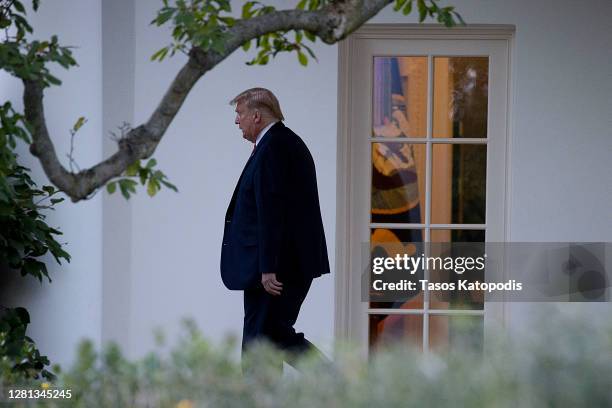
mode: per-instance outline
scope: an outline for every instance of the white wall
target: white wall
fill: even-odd
[[[65,233],[57,240],[67,243],[66,249],[73,257],[69,264],[57,265],[51,256],[46,259],[53,282],[40,284],[35,279],[2,274],[0,287],[0,304],[7,306],[26,306],[30,312],[32,323],[28,333],[39,345],[41,352],[48,355],[53,362],[66,363],[72,360],[77,342],[86,336],[99,344],[101,333],[101,288],[102,266],[101,221],[101,194],[88,201],[76,204],[67,201],[59,205],[57,211],[49,213],[47,220],[49,225],[58,227]],[[89,120],[76,137],[75,157],[80,167],[87,167],[99,161],[102,157],[101,132],[101,104],[102,100],[100,3],[94,0],[86,1],[57,0],[52,2],[42,2],[38,13],[29,13],[29,19],[35,29],[35,38],[48,39],[53,34],[58,34],[61,44],[79,46],[72,51],[80,66],[67,71],[60,68],[52,70],[63,82],[62,87],[54,87],[45,91],[45,111],[48,127],[61,160],[67,164],[66,156],[70,147],[70,130],[79,116],[85,116]],[[22,84],[2,72],[0,76],[0,100],[10,99],[18,110],[22,110]],[[34,178],[39,184],[48,183],[37,160],[22,149],[21,157],[24,164],[33,170]]]
[[[102,73],[103,77],[102,106],[103,113],[102,136],[104,156],[107,157],[116,151],[117,146],[111,135],[121,133],[118,127],[127,122],[133,124],[134,106],[134,54],[135,50],[134,21],[134,0],[105,0],[102,4]],[[103,260],[102,311],[102,342],[112,340],[124,345],[128,345],[130,332],[131,264],[131,211],[132,205],[119,194],[112,196],[103,193],[103,229],[102,236],[104,256]]]

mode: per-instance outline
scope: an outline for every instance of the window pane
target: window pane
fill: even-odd
[[[487,138],[488,82],[488,57],[434,57],[434,83],[433,136],[440,138]]]
[[[420,223],[424,221],[425,187],[425,144],[396,143],[390,142],[388,143],[372,143],[372,187],[371,204],[372,222],[415,223]]]
[[[432,193],[432,214],[431,219],[432,223],[453,224],[457,223],[466,224],[485,224],[486,194],[486,145],[476,144],[433,144]]]
[[[372,132],[374,137],[426,137],[427,131],[427,90],[428,62],[427,57],[374,57],[374,63],[373,118],[372,122],[373,126]]]
[[[421,350],[423,346],[423,315],[407,315],[371,314],[369,317],[369,345],[371,349],[394,345],[395,343],[409,344],[414,346]]]
[[[472,270],[466,270],[462,275],[450,270],[434,267],[429,270],[430,282],[454,286],[455,290],[430,290],[430,309],[475,309],[482,310],[484,306],[484,292],[479,290],[465,290],[469,288],[468,284],[476,281],[484,282],[485,276],[485,270],[476,268],[474,264]],[[431,252],[430,256],[438,256],[443,258],[447,256],[460,257],[470,257],[474,259],[482,255],[484,252],[485,230],[452,230],[442,229],[431,231],[431,240],[435,243],[482,243],[483,247],[477,244],[463,247],[457,247],[434,245],[430,246]],[[465,287],[459,287],[459,280],[466,282]]]
[[[425,236],[423,229],[388,229],[378,228],[371,231],[371,245],[372,257],[394,257],[399,254],[400,255],[406,254],[410,256],[415,256],[418,249],[415,244],[423,242]],[[370,308],[418,309],[423,309],[423,294],[419,287],[419,290],[402,292],[402,294],[397,297],[403,299],[393,302],[376,300],[377,295],[372,289],[370,292]],[[405,278],[405,271],[397,272],[387,271],[385,277],[400,280]],[[411,280],[423,279],[423,269],[410,276]]]
[[[429,318],[429,346],[431,350],[442,353],[450,351],[470,351],[481,352],[483,348],[484,330],[484,320],[482,316],[457,316],[431,315]]]
[[[485,242],[485,230],[476,230],[456,229],[452,230],[444,229],[432,229],[430,237],[431,242]]]

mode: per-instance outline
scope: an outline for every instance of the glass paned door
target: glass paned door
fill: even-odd
[[[401,252],[413,255],[421,243],[479,242],[503,240],[507,79],[507,40],[413,40],[409,41],[363,38],[354,41],[350,63],[351,78],[350,131],[349,135],[351,200],[350,214],[351,234],[349,255],[352,259],[348,286],[350,314],[348,332],[371,350],[397,342],[408,344],[427,350],[445,351],[457,347],[482,348],[487,314],[496,306],[485,304],[483,293],[430,291],[426,288],[411,291],[405,300],[393,302],[359,298],[361,280],[355,277],[364,271],[358,260],[364,245],[374,251]],[[451,282],[458,277],[444,271],[422,268],[419,278],[434,282]],[[481,276],[471,278],[482,280],[486,278]],[[385,252],[384,256],[396,256]]]

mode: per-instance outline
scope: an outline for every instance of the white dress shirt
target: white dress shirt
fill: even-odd
[[[273,122],[271,123],[263,129],[260,132],[257,137],[255,143],[255,147],[259,143],[261,139],[265,134],[273,125],[277,123],[278,122]]]

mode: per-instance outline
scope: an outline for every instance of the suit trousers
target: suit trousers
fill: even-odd
[[[277,278],[283,285],[280,295],[272,295],[266,292],[260,282],[255,288],[244,290],[244,320],[242,346],[243,353],[256,341],[264,340],[270,342],[275,346],[294,355],[300,354],[313,349],[319,351],[305,338],[303,333],[297,333],[293,327],[297,319],[302,304],[309,290],[313,279],[300,277]],[[282,368],[282,361],[279,362]]]

